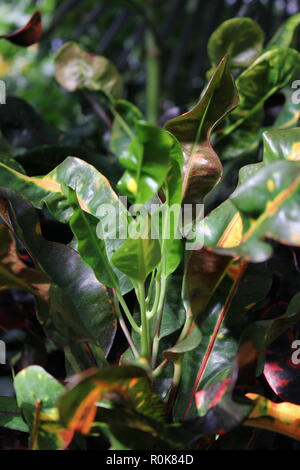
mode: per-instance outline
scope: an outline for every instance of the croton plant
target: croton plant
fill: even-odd
[[[249,448],[259,428],[300,440],[300,368],[299,340],[300,300],[300,130],[297,126],[300,114],[296,80],[300,77],[300,55],[296,50],[300,18],[298,14],[288,19],[268,43],[264,44],[264,31],[249,17],[226,20],[210,37],[207,50],[211,65],[201,97],[191,110],[164,123],[163,127],[148,123],[139,108],[123,98],[122,78],[113,64],[106,58],[88,53],[75,43],[64,43],[55,56],[55,77],[61,87],[70,93],[70,101],[78,93],[87,98],[100,118],[110,122],[108,172],[98,170],[104,163],[66,155],[65,148],[44,140],[46,124],[28,104],[17,98],[11,98],[18,120],[28,112],[28,134],[38,127],[39,146],[21,154],[11,151],[0,157],[1,241],[0,290],[18,288],[34,295],[37,318],[47,339],[46,348],[64,351],[66,375],[64,380],[58,380],[36,363],[23,368],[13,363],[15,397],[0,397],[0,426],[29,434],[29,449],[86,449],[92,435],[94,447],[118,449],[196,449]],[[67,245],[45,238],[41,222],[46,215],[69,227],[73,238]],[[190,208],[190,222],[178,236],[179,214],[167,212],[173,206]],[[132,229],[125,237],[111,236],[111,213],[119,220],[117,236],[126,224]],[[152,219],[158,216],[158,237],[151,236],[149,229]],[[191,236],[202,242],[188,249]],[[195,208],[204,206],[204,213],[200,217]],[[274,107],[278,96],[285,103]]]

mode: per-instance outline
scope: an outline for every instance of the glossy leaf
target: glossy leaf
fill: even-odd
[[[42,34],[42,30],[41,13],[37,10],[30,18],[27,24],[23,27],[11,33],[4,35],[0,36],[0,37],[8,40],[14,44],[20,46],[27,47],[31,45],[40,41]]]
[[[126,158],[127,151],[128,147],[133,139],[137,133],[137,126],[139,121],[144,119],[142,113],[138,108],[128,101],[124,100],[116,100],[114,104],[114,108],[117,112],[119,116],[117,117],[115,118],[113,123],[111,136],[110,143],[110,148],[113,153],[119,158]],[[125,132],[123,121],[121,124],[119,115],[124,122],[129,131]]]
[[[73,209],[73,213],[69,223],[72,230],[78,241],[78,251],[85,262],[90,266],[91,266],[98,280],[108,287],[119,288],[118,279],[111,266],[107,254],[104,240],[97,236],[97,228],[99,221],[97,218],[83,211],[78,203],[76,192],[70,188],[67,190],[68,194],[68,200]]]
[[[263,140],[264,150],[263,159],[264,163],[270,163],[277,160],[282,160],[282,159],[294,161],[300,161],[300,128],[294,128],[290,129],[285,129],[271,130],[264,132],[263,136]]]
[[[67,90],[72,92],[81,88],[86,88],[92,90],[99,90],[109,96],[116,98],[120,98],[122,94],[122,80],[115,66],[109,60],[104,57],[88,53],[82,49],[75,43],[71,42],[67,42],[58,51],[55,58],[55,76],[60,85]]]
[[[126,209],[115,193],[112,189],[107,179],[92,166],[80,159],[73,157],[68,157],[65,161],[58,166],[50,173],[43,177],[29,177],[15,171],[0,163],[0,185],[15,190],[19,192],[37,208],[40,210],[45,202],[52,215],[58,220],[64,223],[68,223],[73,212],[73,210],[64,193],[63,187],[67,186],[76,191],[79,202],[83,210],[97,217],[102,224],[103,231],[105,233],[110,231],[111,215],[107,213],[108,206],[121,221],[128,217]],[[110,255],[121,246],[123,240],[116,237],[104,237],[106,244],[106,248]],[[118,272],[122,293],[128,292],[132,287],[122,274]]]
[[[279,128],[285,129],[292,128],[299,125],[300,114],[298,101],[294,99],[295,89],[290,87],[290,83],[287,87],[282,90],[281,89],[281,93],[284,97],[285,101],[282,108],[277,116],[273,126],[274,129],[281,129]]]
[[[79,431],[85,434],[89,432],[93,423],[97,410],[96,403],[100,401],[122,403],[129,408],[135,409],[140,413],[160,421],[164,419],[164,408],[162,403],[151,389],[146,373],[143,369],[133,366],[113,366],[97,370],[91,370],[82,375],[77,378],[78,383],[62,397],[59,408],[62,420],[70,430]]]
[[[224,434],[239,425],[249,414],[253,406],[249,401],[239,402],[233,399],[233,391],[236,379],[235,370],[231,375],[208,387],[207,389],[197,392],[196,397],[196,405],[200,418],[196,419],[194,426],[197,430],[198,426],[202,428],[204,432],[216,434]]]
[[[149,225],[147,219],[139,223],[143,224],[145,221],[146,223],[142,230],[140,236],[137,238],[128,238],[114,254],[111,259],[111,261],[119,270],[127,275],[132,280],[139,283],[144,282],[148,275],[157,265],[161,258],[161,253],[159,239],[151,238],[149,230]]]
[[[243,232],[240,244],[237,248],[228,250],[233,254],[238,254],[247,257],[253,261],[260,262],[268,258],[272,252],[271,246],[261,239],[266,237],[271,238],[285,244],[300,246],[300,232],[299,223],[295,217],[295,213],[299,210],[300,198],[300,166],[299,162],[277,161],[262,168],[258,171],[245,183],[237,189],[230,199],[242,216]],[[251,195],[256,195],[255,200],[250,201]],[[257,196],[259,190],[259,198]]]
[[[231,114],[227,125],[223,132],[223,137],[228,135],[240,128],[248,119],[263,109],[264,104],[267,99],[279,90],[290,84],[299,73],[300,69],[300,54],[293,49],[281,47],[278,47],[266,52],[260,56],[240,75],[236,81],[237,88],[240,99],[239,107]]]
[[[176,139],[167,132],[147,123],[141,121],[136,123],[136,136],[131,142],[126,151],[121,154],[120,163],[127,169],[117,186],[122,193],[138,204],[142,204],[150,200],[158,191],[165,181],[170,169],[170,165],[175,161],[180,162],[182,159],[182,152]]]
[[[0,162],[13,169],[21,173],[25,173],[25,172],[22,166],[14,159],[2,154],[1,156],[0,154]]]
[[[201,98],[197,105],[190,111],[165,123],[165,128],[177,137],[182,145],[185,157],[183,189],[183,199],[185,203],[201,203],[204,197],[215,185],[220,179],[222,172],[222,167],[218,157],[212,148],[210,142],[211,131],[221,122],[228,113],[238,105],[238,97],[234,83],[229,71],[228,62],[228,58],[225,57],[219,64],[206,88],[202,94]]]
[[[201,332],[195,323],[191,327],[189,332],[187,336],[181,341],[176,343],[173,347],[168,349],[164,351],[164,355],[167,359],[171,360],[175,360],[179,357],[184,353],[192,350],[199,346],[202,337]]]
[[[90,341],[99,345],[107,354],[116,330],[116,320],[114,316],[112,302],[108,291],[96,278],[92,270],[84,262],[75,251],[67,246],[45,240],[41,234],[39,222],[32,206],[24,199],[12,191],[1,189],[0,196],[9,202],[9,213],[2,213],[7,223],[12,226],[17,237],[27,249],[37,266],[41,267],[47,274],[52,284],[50,292],[50,306],[53,302],[53,320],[56,328],[68,342],[77,341]],[[53,290],[56,294],[53,301]],[[47,316],[44,320],[47,325]],[[63,264],[64,270],[60,269]]]
[[[208,53],[212,66],[215,67],[224,56],[228,54],[230,59],[230,64],[232,68],[243,68],[249,66],[256,58],[262,49],[265,35],[260,26],[250,18],[232,18],[224,22],[214,31],[209,40],[208,45]]]
[[[279,46],[288,47],[292,47],[296,48],[297,44],[297,40],[299,36],[300,14],[297,13],[286,20],[277,30],[275,34],[268,43],[267,46],[268,49]]]
[[[205,245],[212,247],[221,253],[233,256],[244,256],[256,262],[265,261],[272,253],[272,248],[264,239],[271,238],[285,244],[298,246],[299,225],[295,215],[299,207],[299,163],[297,159],[297,144],[299,136],[298,128],[288,130],[268,131],[264,136],[264,157],[263,162],[257,164],[245,166],[240,170],[238,187],[228,200],[223,203],[203,220],[199,225],[199,231],[203,230]],[[221,244],[226,249],[220,250]]]
[[[58,399],[64,391],[64,387],[58,382],[42,368],[38,366],[30,366],[17,374],[14,380],[18,406],[20,407],[31,432],[31,448],[34,450],[48,450],[63,449],[67,447],[73,438],[73,432],[64,428],[59,419],[57,404]]]

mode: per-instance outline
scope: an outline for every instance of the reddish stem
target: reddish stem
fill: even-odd
[[[188,414],[196,393],[206,368],[208,361],[216,340],[218,334],[223,321],[229,309],[238,287],[241,279],[248,264],[248,260],[245,260],[241,263],[238,274],[232,286],[222,311],[215,326],[213,333],[210,339],[209,344],[204,357],[201,365],[195,382],[186,408],[183,416],[184,420]]]

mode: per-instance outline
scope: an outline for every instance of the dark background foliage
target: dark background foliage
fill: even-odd
[[[90,155],[89,161],[93,162],[98,152],[103,153],[107,152],[105,124],[93,115],[90,105],[78,91],[75,99],[60,89],[53,76],[53,57],[58,48],[66,41],[75,41],[90,52],[107,56],[119,69],[125,81],[125,97],[146,112],[145,88],[146,84],[146,67],[145,30],[150,26],[155,35],[158,47],[154,52],[161,58],[159,113],[162,122],[186,109],[197,100],[204,84],[209,64],[206,50],[208,38],[218,25],[228,18],[247,16],[257,21],[265,32],[267,41],[285,19],[299,11],[300,2],[295,0],[153,0],[154,14],[149,16],[144,8],[150,2],[135,0],[69,0],[21,1],[3,1],[0,7],[0,35],[12,31],[25,24],[30,14],[39,8],[43,19],[43,37],[37,53],[35,45],[25,50],[2,40],[0,44],[0,78],[4,77],[9,95],[24,99],[34,107],[47,123],[45,134],[39,134],[39,144],[52,144],[65,139],[67,145],[78,150],[76,156]],[[8,344],[8,360],[13,364],[18,361],[18,368],[35,363],[40,364],[59,379],[63,379],[65,374],[62,353],[56,350],[47,351],[42,330],[35,318],[33,302],[31,296],[15,289],[0,293],[0,336]],[[19,155],[37,145],[36,136],[30,142],[30,120],[21,125],[13,114],[16,103],[11,101],[6,122],[0,115],[2,135],[0,142],[1,153],[14,146],[15,155]],[[253,444],[253,448],[297,448],[297,442],[270,432],[257,431],[259,437]],[[52,221],[46,214],[43,228],[45,238],[68,243],[70,235],[64,226]],[[21,433],[9,432],[0,428],[0,448],[23,447],[26,442]],[[10,367],[0,365],[0,381],[1,395],[13,394]],[[296,250],[281,247],[288,264],[287,277],[299,272]],[[274,301],[286,301],[290,299],[289,285],[278,280],[282,293],[274,287]],[[233,431],[227,436],[223,447],[231,448],[236,446],[236,435]],[[111,161],[107,160],[105,164],[107,175],[114,177],[115,173]],[[102,126],[103,139],[98,137]],[[265,382],[266,394],[271,392]],[[271,262],[276,265],[276,255]]]

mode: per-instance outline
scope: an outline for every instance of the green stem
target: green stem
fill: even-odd
[[[146,61],[146,69],[147,77],[146,94],[147,116],[148,121],[153,124],[157,124],[158,119],[159,97],[160,76],[159,55],[159,50],[157,42],[152,30],[149,27],[146,32],[145,40],[146,46],[146,52],[147,56]],[[149,15],[153,16],[153,9],[149,10]]]
[[[149,361],[150,359],[150,341],[149,322],[147,318],[146,310],[145,293],[144,283],[138,283],[137,294],[140,306],[141,320],[141,355]]]
[[[140,334],[141,333],[141,329],[136,323],[130,311],[129,310],[127,305],[123,297],[118,290],[115,290],[116,295],[120,304],[121,305],[128,320],[131,326],[136,332]]]
[[[139,356],[137,349],[136,349],[129,332],[126,324],[122,316],[119,306],[119,300],[115,294],[114,297],[114,302],[116,314],[121,328],[126,338],[134,356],[138,360]]]
[[[247,115],[242,117],[230,126],[224,129],[222,135],[222,137],[217,141],[219,142],[229,135],[234,131],[246,120],[250,117],[257,111],[258,111],[264,102],[277,91],[277,88],[272,88],[265,97],[261,100],[249,111]]]
[[[159,349],[160,335],[160,331],[163,313],[163,309],[164,305],[166,291],[167,279],[166,277],[162,277],[161,280],[161,285],[158,305],[157,309],[155,313],[159,312],[159,315],[156,326],[155,333],[153,340],[152,355],[152,367],[155,367],[157,359]],[[150,312],[151,316],[149,314],[148,318],[152,318],[152,312]]]
[[[133,140],[135,137],[134,133],[132,132],[130,128],[122,117],[116,110],[113,104],[109,104],[109,108],[114,117],[117,121],[119,124],[127,134],[130,139]]]
[[[162,371],[168,363],[169,361],[168,359],[164,359],[152,372],[152,376],[155,378],[159,376],[160,375]]]

